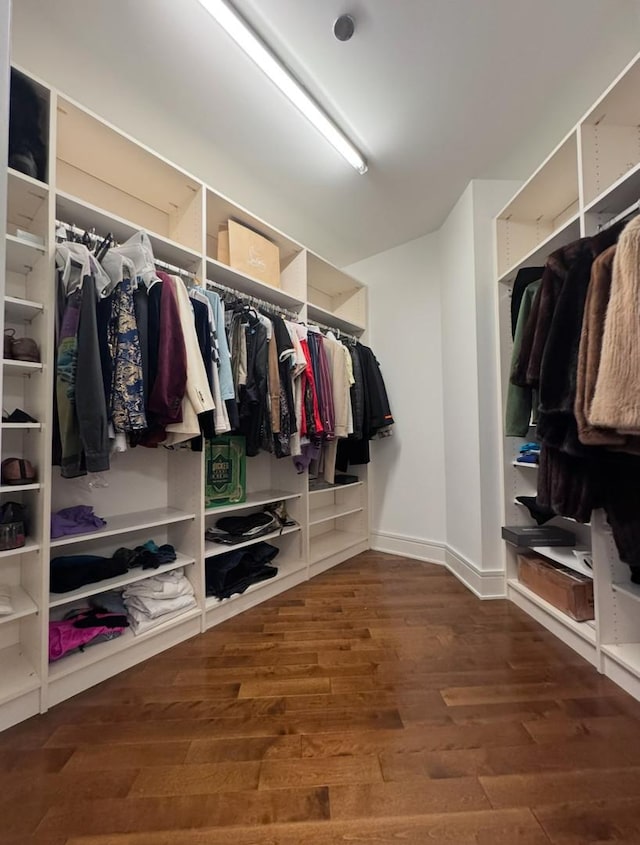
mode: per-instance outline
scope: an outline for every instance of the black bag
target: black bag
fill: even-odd
[[[46,181],[46,146],[42,139],[42,130],[43,118],[41,101],[34,87],[26,77],[12,69],[11,73],[8,166],[41,181]]]
[[[235,537],[242,537],[248,539],[261,536],[264,534],[277,530],[281,527],[279,521],[273,514],[265,512],[259,512],[243,516],[231,517],[223,517],[216,522],[216,528],[229,534]]]

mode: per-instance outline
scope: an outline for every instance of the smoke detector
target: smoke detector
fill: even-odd
[[[350,40],[354,33],[355,29],[355,22],[352,16],[347,14],[345,14],[338,17],[334,23],[333,30],[336,39],[342,42]]]

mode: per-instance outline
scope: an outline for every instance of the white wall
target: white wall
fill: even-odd
[[[345,268],[369,286],[370,311],[368,340],[380,361],[396,423],[392,437],[373,445],[373,458],[370,468],[372,483],[372,520],[376,547],[430,559],[443,560],[443,547],[446,537],[444,457],[443,453],[442,376],[438,250],[437,235],[428,235]]]

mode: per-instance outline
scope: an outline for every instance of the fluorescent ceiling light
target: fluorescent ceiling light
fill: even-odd
[[[199,0],[203,6],[256,64],[280,89],[300,111],[359,173],[364,174],[368,169],[366,161],[356,148],[311,98],[291,74],[252,31],[232,7],[222,0]]]

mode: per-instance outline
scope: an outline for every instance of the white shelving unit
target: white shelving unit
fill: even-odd
[[[37,470],[36,483],[0,487],[0,504],[9,497],[28,508],[30,534],[24,548],[0,552],[1,581],[11,584],[17,601],[11,618],[0,619],[0,730],[49,707],[349,558],[369,547],[367,467],[357,468],[358,483],[309,493],[308,475],[298,475],[292,461],[263,454],[247,460],[247,497],[245,503],[206,507],[204,453],[137,448],[111,457],[111,469],[103,474],[108,486],[88,485],[87,479],[62,479],[52,463],[55,286],[54,273],[56,220],[124,240],[141,229],[148,232],[156,258],[277,306],[307,321],[321,322],[339,332],[362,338],[366,328],[366,287],[292,239],[47,84],[28,75],[46,107],[48,152],[47,183],[7,170],[3,327],[13,327],[16,335],[36,338],[41,352],[40,364],[4,359],[0,379],[6,412],[20,408],[35,418],[35,423],[1,423],[0,440],[2,456],[26,457]],[[167,618],[139,637],[129,630],[117,638],[48,663],[48,628],[50,611],[58,617],[67,604],[181,567],[193,585],[197,607]],[[277,576],[223,601],[206,595],[205,567],[233,547],[205,542],[205,530],[223,515],[249,512],[283,500],[296,525],[256,540],[278,547]],[[49,563],[54,556],[82,553],[110,556],[120,547],[134,547],[150,539],[175,546],[178,560],[152,571],[132,569],[126,574],[58,595],[50,592]],[[218,232],[230,218],[245,224],[276,243],[280,252],[280,285],[271,286],[218,261]],[[76,504],[89,504],[107,524],[98,530],[50,539],[50,513]]]
[[[512,347],[510,316],[511,285],[519,268],[543,265],[549,253],[581,236],[595,235],[601,225],[626,210],[640,198],[640,108],[636,94],[640,85],[640,54],[622,73],[500,213],[496,221],[497,286],[500,323],[500,357],[503,409],[505,404]],[[540,547],[532,551],[594,579],[595,620],[590,623],[574,621],[517,581],[516,549],[505,543],[506,595],[636,697],[640,699],[640,586],[631,583],[629,568],[621,562],[603,513],[596,510],[588,526],[558,517],[551,523],[576,533],[576,547],[591,550],[593,569],[578,561],[569,548]],[[535,495],[537,474],[521,470],[538,468],[515,463],[520,443],[517,438],[504,438],[503,467],[504,493],[504,524],[533,524],[528,512],[514,498],[520,495]]]

